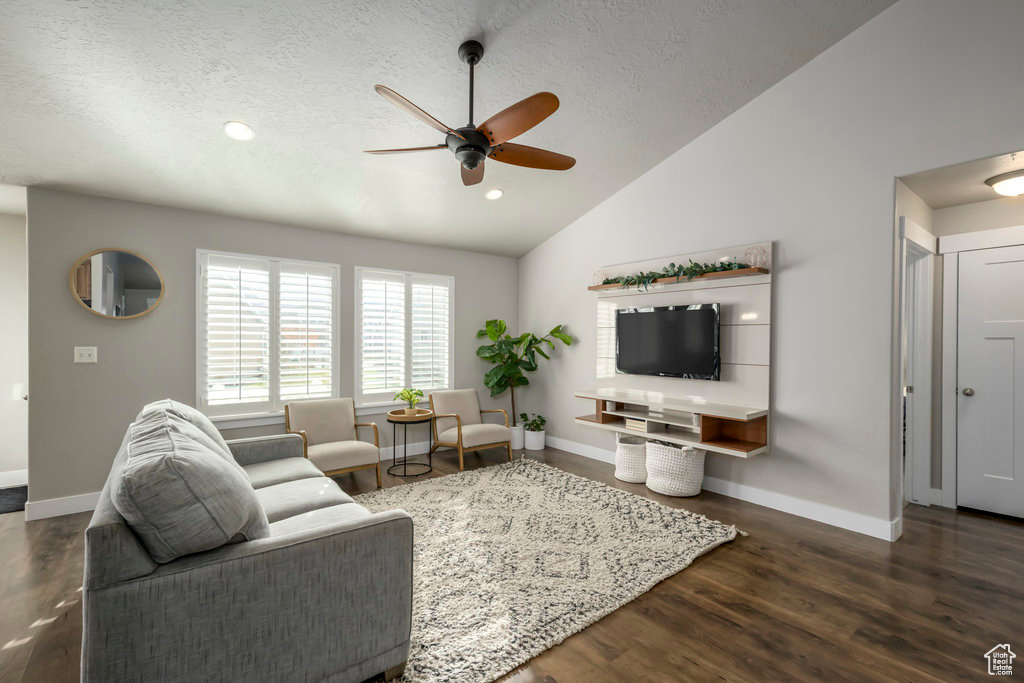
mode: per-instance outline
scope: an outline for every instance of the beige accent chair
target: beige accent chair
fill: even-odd
[[[285,405],[285,425],[287,433],[296,433],[302,437],[304,455],[328,477],[348,472],[376,468],[377,488],[382,487],[381,476],[378,426],[374,423],[356,423],[354,400],[350,398],[339,398],[304,401]],[[357,427],[369,427],[373,429],[374,440],[372,444],[358,440]]]
[[[440,447],[449,447],[457,449],[459,457],[459,468],[461,472],[464,468],[464,453],[505,446],[511,462],[512,458],[510,442],[511,435],[508,414],[504,409],[480,409],[477,393],[475,389],[455,390],[435,391],[428,396],[431,409],[435,414],[433,425],[435,442],[430,454]],[[485,413],[501,413],[504,417],[504,426],[484,423],[481,415]]]

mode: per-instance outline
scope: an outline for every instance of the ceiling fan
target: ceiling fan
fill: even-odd
[[[379,84],[375,86],[375,91],[400,108],[447,136],[444,144],[430,146],[395,149],[365,150],[371,154],[390,154],[445,149],[451,151],[461,164],[461,175],[464,185],[469,186],[481,183],[484,173],[484,162],[487,157],[500,162],[531,168],[551,170],[568,170],[574,166],[575,158],[546,150],[508,142],[511,139],[531,129],[556,111],[559,105],[558,97],[549,92],[537,93],[505,109],[477,126],[473,124],[474,69],[484,55],[484,48],[477,40],[463,42],[458,51],[460,59],[469,65],[469,124],[463,128],[450,128],[393,90]]]

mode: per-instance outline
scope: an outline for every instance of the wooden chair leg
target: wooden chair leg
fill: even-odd
[[[459,464],[459,468],[460,472],[464,470],[464,463],[463,450],[461,446],[459,446],[458,449]]]
[[[377,487],[378,489],[382,487],[382,483],[381,468],[379,461],[376,467],[376,471]]]
[[[511,449],[510,445],[510,442],[506,444],[506,447],[508,454],[509,461],[512,462],[513,458]]]

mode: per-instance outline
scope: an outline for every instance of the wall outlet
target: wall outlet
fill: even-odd
[[[74,347],[74,363],[98,363],[98,354],[97,347]]]

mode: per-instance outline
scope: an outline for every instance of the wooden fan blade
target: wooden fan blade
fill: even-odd
[[[430,146],[407,148],[383,149],[371,150],[364,150],[365,153],[374,154],[396,154],[400,153],[424,151],[442,149],[447,149],[447,145],[437,145],[433,146]]]
[[[549,92],[539,92],[509,107],[488,119],[477,127],[477,130],[487,136],[492,146],[501,144],[525,132],[538,124],[556,111],[559,106],[559,100],[555,95]]]
[[[434,118],[416,105],[393,90],[380,84],[374,86],[377,93],[397,106],[440,132],[453,134],[462,139],[466,138],[453,129]]]
[[[469,170],[464,166],[460,165],[462,180],[465,186],[470,186],[478,184],[481,182],[484,176],[484,164],[482,161],[475,169]]]
[[[551,170],[567,170],[573,167],[576,162],[575,158],[546,150],[513,143],[505,143],[496,147],[489,156],[494,160],[514,165],[532,168]]]

